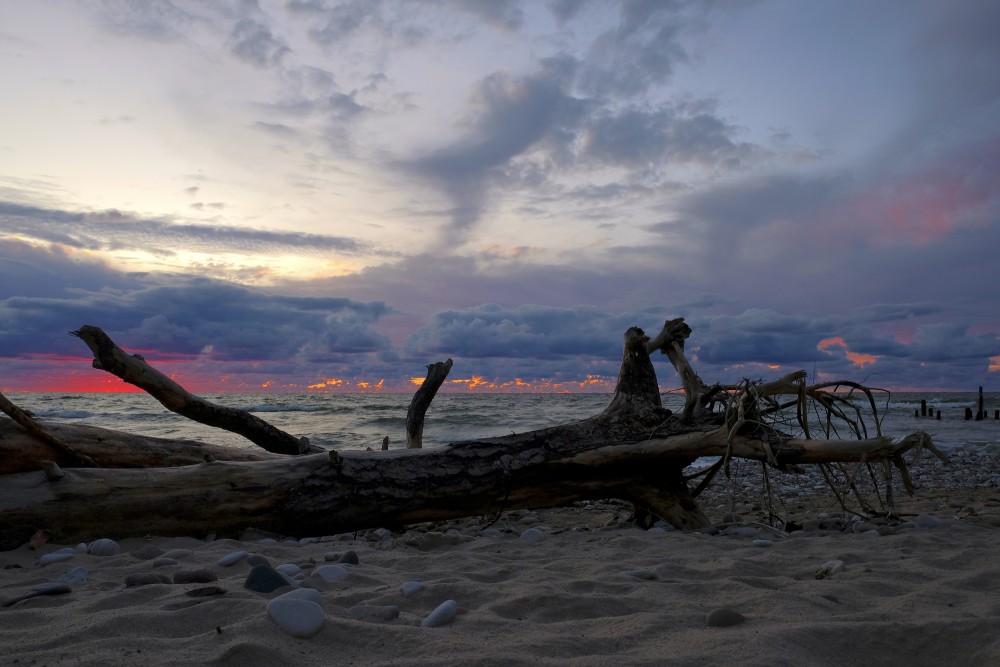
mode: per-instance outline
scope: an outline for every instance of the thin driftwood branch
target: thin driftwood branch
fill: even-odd
[[[453,362],[450,358],[443,362],[435,362],[427,366],[427,376],[423,383],[414,394],[408,409],[405,427],[407,448],[421,448],[425,415],[433,399],[452,368]]]
[[[84,326],[71,334],[82,339],[91,350],[94,356],[93,367],[111,373],[149,393],[168,409],[195,421],[239,434],[269,452],[295,455],[312,451],[307,440],[295,437],[244,411],[214,404],[190,393],[170,378],[148,365],[140,355],[128,355],[117,346],[103,330],[93,326]]]
[[[89,456],[68,445],[47,430],[29,414],[14,404],[0,392],[0,410],[26,430],[31,436],[44,443],[61,455],[73,461],[76,465],[84,467],[97,467],[97,463]],[[39,458],[38,461],[52,458],[51,454],[44,457]]]

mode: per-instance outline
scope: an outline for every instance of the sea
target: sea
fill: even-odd
[[[217,404],[248,411],[291,434],[308,437],[311,443],[327,449],[380,449],[384,437],[389,436],[390,449],[405,447],[405,418],[412,395],[384,393],[239,394],[231,393],[201,396]],[[604,410],[612,397],[608,394],[509,394],[471,393],[438,393],[426,414],[423,439],[425,449],[455,441],[509,435],[586,419]],[[6,394],[17,406],[31,411],[40,422],[73,422],[144,435],[193,440],[242,447],[257,447],[240,436],[190,420],[169,411],[146,393],[21,393]],[[915,431],[927,431],[941,449],[1000,447],[1000,420],[993,419],[995,411],[1000,409],[1000,392],[984,393],[986,418],[980,421],[964,419],[967,407],[977,412],[978,393],[951,393],[932,392],[883,394],[876,404],[882,419],[882,433],[898,439]],[[683,405],[683,394],[665,393],[662,398],[665,407],[679,411]],[[919,416],[922,402],[931,416]]]

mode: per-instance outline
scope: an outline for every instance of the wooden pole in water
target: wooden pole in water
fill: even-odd
[[[984,417],[984,406],[983,387],[979,385],[978,410],[976,416],[976,421],[982,421]]]
[[[926,400],[922,399],[921,401],[920,414],[922,417],[927,415],[927,409]]]

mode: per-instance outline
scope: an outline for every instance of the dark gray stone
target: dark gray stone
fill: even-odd
[[[244,587],[255,592],[265,593],[269,593],[279,588],[289,585],[288,581],[277,571],[267,565],[255,565],[248,575],[244,583]]]

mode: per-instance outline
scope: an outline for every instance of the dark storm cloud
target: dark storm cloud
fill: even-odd
[[[138,218],[130,214],[114,211],[95,213],[80,213],[43,209],[0,202],[0,232],[92,250],[132,248],[160,254],[171,254],[178,249],[205,252],[225,252],[253,254],[286,254],[292,252],[335,252],[347,254],[385,254],[363,242],[351,238],[293,232],[277,232],[248,228],[201,224],[182,224]],[[213,202],[199,206],[220,208],[223,203]]]
[[[591,307],[564,308],[537,306],[524,306],[505,308],[495,304],[487,304],[472,308],[435,313],[427,327],[415,332],[405,345],[413,354],[453,354],[464,357],[496,357],[542,359],[557,356],[576,356],[612,358],[620,354],[622,333],[633,324],[625,324],[629,317],[608,314]]]
[[[83,266],[57,253],[49,255],[47,265],[26,267],[21,279],[38,278],[42,281],[56,269],[91,288],[59,289],[50,281],[51,294],[21,293],[0,299],[0,354],[8,358],[29,353],[39,354],[80,353],[79,342],[69,339],[66,332],[86,324],[95,325],[134,348],[154,349],[160,354],[193,356],[204,355],[218,361],[267,359],[319,362],[341,359],[346,356],[388,350],[388,341],[371,327],[392,310],[383,302],[363,302],[331,297],[294,297],[275,295],[219,281],[163,276],[125,276],[93,266]]]

